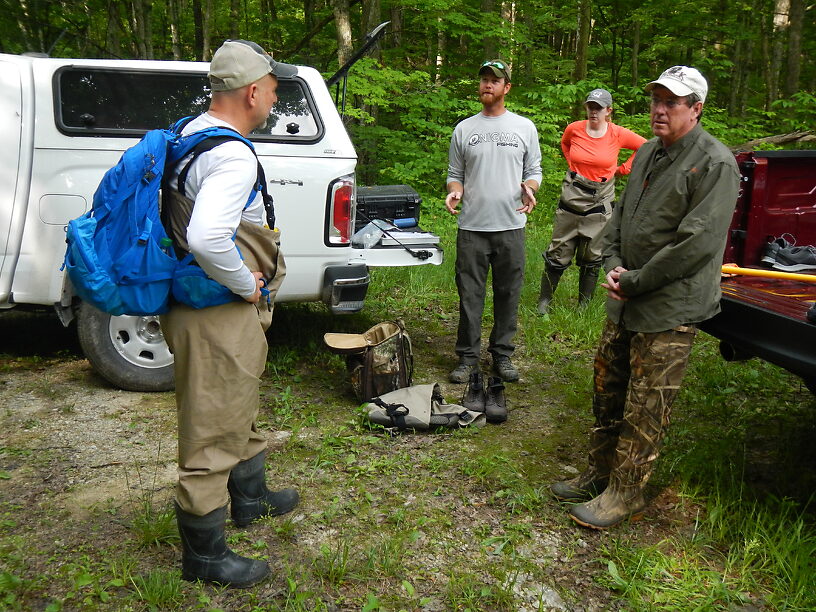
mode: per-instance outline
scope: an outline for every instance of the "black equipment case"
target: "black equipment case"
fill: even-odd
[[[388,185],[382,186],[357,187],[355,232],[374,219],[383,219],[391,222],[401,228],[413,228],[419,224],[421,197],[413,188],[407,185]]]

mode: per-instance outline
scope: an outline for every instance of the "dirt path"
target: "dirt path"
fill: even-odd
[[[507,387],[512,416],[506,425],[472,433],[407,435],[392,439],[358,426],[341,359],[319,352],[311,357],[290,360],[286,340],[272,344],[277,357],[264,381],[262,427],[273,439],[269,481],[299,483],[304,501],[290,518],[258,524],[245,533],[231,529],[235,548],[247,554],[269,554],[277,578],[247,593],[183,584],[177,609],[185,609],[204,595],[225,610],[256,603],[263,610],[277,610],[300,593],[302,609],[359,610],[373,595],[385,609],[592,610],[616,608],[612,592],[597,581],[606,574],[602,550],[619,536],[576,529],[546,494],[546,483],[580,468],[583,450],[572,439],[586,424],[571,416],[537,384]],[[173,394],[128,393],[110,388],[79,355],[71,336],[41,319],[24,319],[10,326],[3,321],[6,343],[0,367],[0,552],[10,555],[0,568],[24,581],[14,594],[23,609],[59,601],[64,609],[108,609],[99,592],[105,591],[119,610],[143,605],[128,585],[104,587],[128,559],[134,576],[178,568],[178,550],[171,546],[140,548],[128,526],[144,500],[167,508],[175,476],[175,411]],[[653,503],[658,510],[631,537],[654,542],[692,519],[692,510],[665,489]],[[420,336],[419,381],[443,380],[449,360],[432,358],[448,339]],[[452,402],[462,392],[458,385],[442,385]],[[46,348],[26,340],[45,334],[50,338]],[[77,588],[77,575],[92,577],[87,584]]]

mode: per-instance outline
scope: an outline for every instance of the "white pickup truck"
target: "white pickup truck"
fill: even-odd
[[[61,266],[65,250],[66,223],[89,210],[94,192],[106,170],[149,129],[168,126],[178,118],[203,112],[209,104],[208,63],[164,61],[67,59],[0,54],[0,129],[6,143],[0,150],[0,311],[17,307],[52,307],[65,326],[75,318],[82,349],[93,366],[114,385],[127,390],[165,390],[173,388],[173,358],[164,341],[157,317],[109,316],[78,300]],[[353,312],[362,308],[369,280],[368,267],[441,264],[443,251],[435,244],[422,244],[419,259],[400,246],[383,246],[367,249],[353,247],[350,239],[355,227],[357,185],[355,179],[356,153],[322,76],[311,67],[299,67],[296,78],[280,80],[277,103],[265,128],[250,135],[264,168],[275,207],[288,272],[276,301],[324,301],[333,312]]]

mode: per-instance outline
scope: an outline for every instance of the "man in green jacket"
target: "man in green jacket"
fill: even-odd
[[[577,477],[551,486],[552,492],[559,499],[578,503],[569,509],[572,519],[584,526],[603,530],[641,512],[645,506],[643,493],[670,419],[671,406],[681,384],[697,325],[719,312],[721,259],[738,192],[739,174],[734,157],[727,148],[698,125],[708,89],[706,80],[694,67],[674,66],[645,87],[651,98],[650,120],[654,137],[639,149],[629,181],[606,229],[604,255],[608,317],[595,358],[593,410],[595,423],[590,433],[589,468]]]

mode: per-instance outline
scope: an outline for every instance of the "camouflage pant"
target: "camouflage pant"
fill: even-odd
[[[621,485],[644,486],[649,477],[670,419],[671,407],[684,376],[691,348],[696,332],[696,326],[681,326],[671,330],[653,333],[632,332],[607,319],[594,362],[594,386],[593,409],[595,423],[590,436],[590,465],[614,472],[615,480]]]

